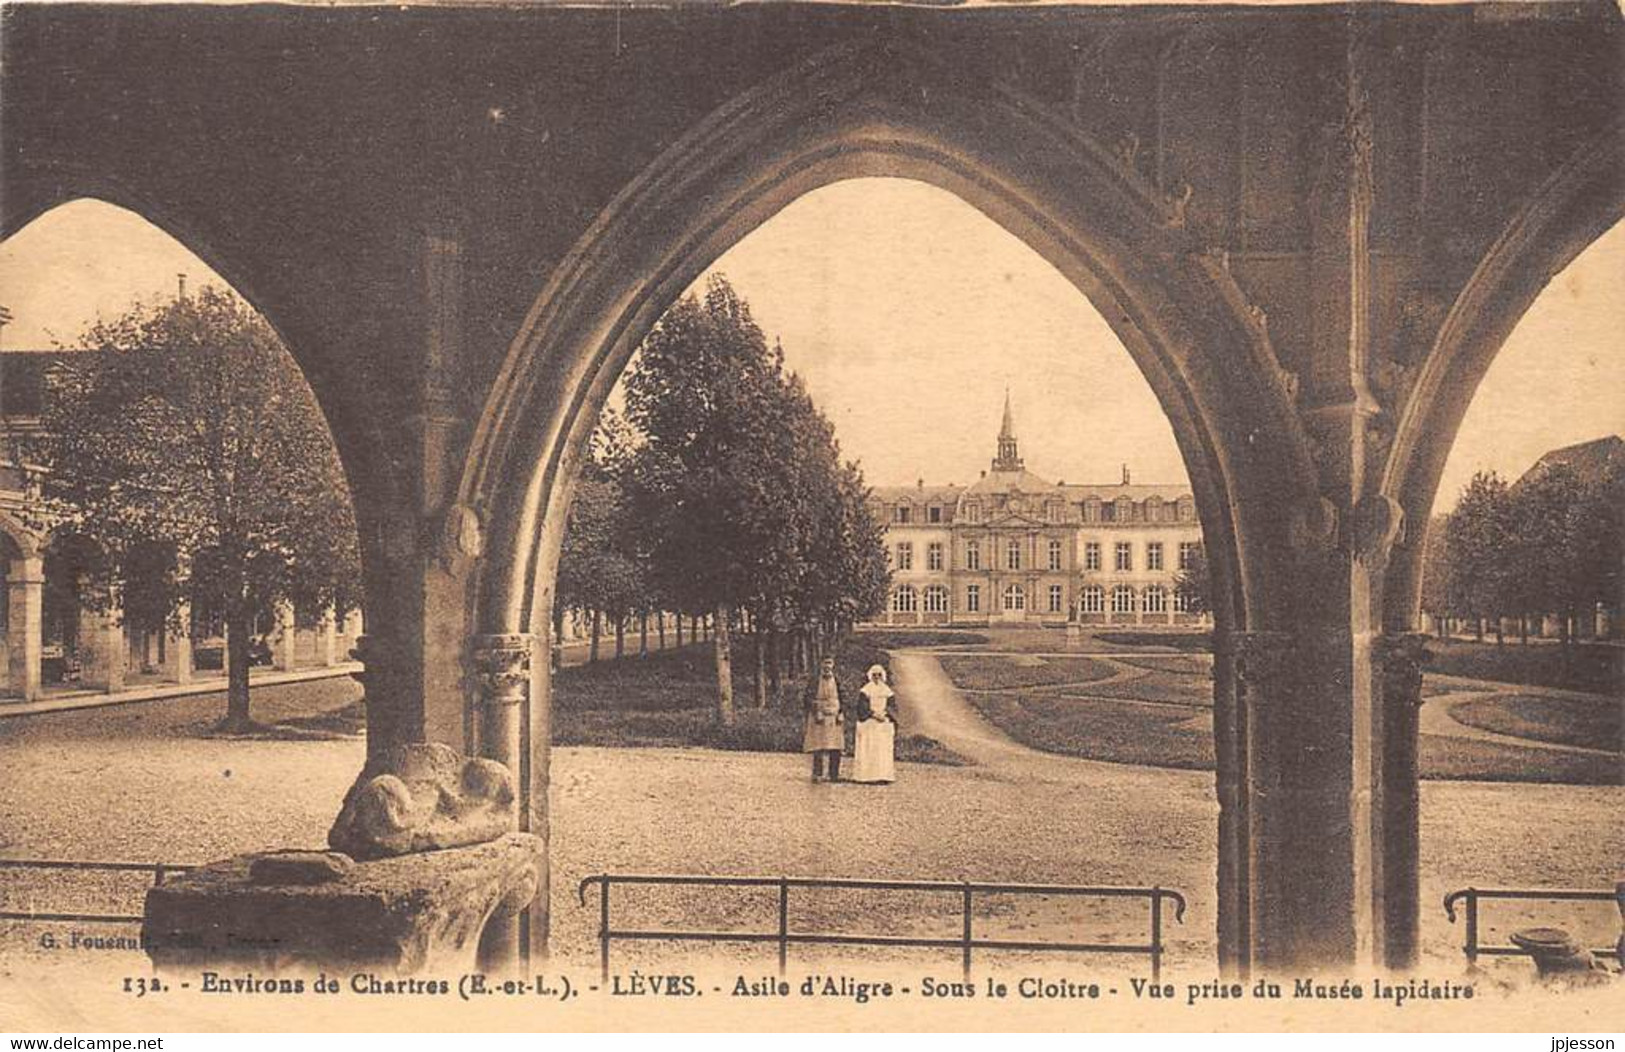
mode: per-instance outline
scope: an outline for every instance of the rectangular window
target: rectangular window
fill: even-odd
[[[1115,548],[1115,569],[1120,572],[1132,571],[1133,567],[1131,542],[1117,542]]]
[[[1051,539],[1048,544],[1048,569],[1052,571],[1060,571],[1062,567],[1062,543],[1057,539]]]
[[[979,543],[975,541],[968,541],[965,548],[964,559],[964,565],[967,570],[980,571],[980,550]]]
[[[930,506],[927,511],[927,522],[934,524],[939,524],[942,520],[942,508],[939,506]]]
[[[980,589],[978,584],[969,584],[966,588],[966,608],[967,612],[979,612],[980,606]]]
[[[1084,570],[1089,571],[1099,571],[1101,567],[1101,546],[1099,542],[1090,541],[1085,544],[1085,563]]]
[[[1060,585],[1050,585],[1048,595],[1048,611],[1051,613],[1060,613],[1063,609],[1063,587]]]
[[[1006,549],[1006,570],[1019,570],[1021,566],[1021,544],[1019,540],[1012,539],[1007,542]]]
[[[911,510],[910,505],[899,505],[894,508],[894,522],[898,524],[908,524],[910,521]]]
[[[980,505],[972,503],[965,506],[966,521],[970,523],[980,523],[981,515]]]
[[[1158,571],[1163,570],[1163,544],[1159,542],[1148,542],[1147,547],[1147,570]]]
[[[1181,542],[1179,546],[1179,570],[1188,570],[1192,568],[1196,555],[1196,551],[1199,546],[1196,542]]]
[[[1115,504],[1107,503],[1100,506],[1100,520],[1106,522],[1112,522],[1117,520],[1117,509]]]
[[[941,543],[934,542],[927,545],[927,570],[940,571],[943,567],[943,547]]]
[[[912,569],[913,546],[911,542],[902,542],[897,545],[897,559],[896,564],[898,569],[906,571]]]

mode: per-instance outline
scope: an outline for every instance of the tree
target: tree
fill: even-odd
[[[1176,577],[1175,592],[1183,601],[1188,612],[1195,614],[1202,614],[1211,611],[1211,587],[1210,572],[1204,546],[1198,543],[1192,550],[1187,562],[1180,569]]]
[[[555,602],[556,620],[568,609],[579,609],[590,619],[590,661],[598,661],[603,621],[606,615],[617,632],[617,657],[620,653],[626,616],[647,602],[646,570],[637,547],[638,537],[623,476],[632,456],[632,437],[619,415],[609,410],[595,433],[591,453],[575,486],[558,568]]]
[[[304,609],[348,610],[359,604],[360,563],[354,518],[344,474],[323,418],[295,363],[265,321],[243,301],[226,291],[206,287],[192,297],[157,306],[137,306],[116,320],[98,323],[83,336],[84,352],[65,356],[44,411],[42,494],[54,513],[108,555],[97,571],[105,598],[147,618],[161,614],[180,631],[184,606],[218,613],[227,628],[228,705],[223,730],[251,728],[248,681],[250,635],[258,613],[283,602]]]
[[[1499,633],[1499,616],[1512,605],[1513,541],[1515,530],[1512,505],[1506,482],[1493,472],[1475,474],[1448,520],[1446,532],[1446,560],[1450,574],[1446,591],[1452,611],[1474,619],[1478,636],[1482,638],[1484,619],[1494,619]]]
[[[842,467],[831,424],[818,411],[798,378],[784,373],[782,348],[769,343],[737,292],[721,276],[711,278],[703,297],[687,296],[667,311],[641,346],[626,380],[626,417],[641,438],[626,477],[653,590],[679,611],[711,614],[718,684],[718,722],[733,723],[731,627],[748,621],[757,633],[758,703],[764,702],[762,633],[819,625],[834,627],[876,607],[874,566],[885,568],[880,536],[863,504],[864,488],[855,467]]]
[[[1441,640],[1448,641],[1447,622],[1451,614],[1448,589],[1450,580],[1450,571],[1447,540],[1449,517],[1436,515],[1428,523],[1423,547],[1422,562],[1421,609],[1433,617],[1437,634]]]

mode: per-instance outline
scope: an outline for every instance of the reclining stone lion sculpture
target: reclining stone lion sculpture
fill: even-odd
[[[512,776],[504,765],[488,759],[468,758],[440,743],[414,743],[391,747],[364,769],[348,793],[327,838],[331,848],[360,861],[493,841],[514,828],[515,794]]]

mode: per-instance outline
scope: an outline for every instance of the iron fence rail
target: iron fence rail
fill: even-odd
[[[1470,887],[1449,892],[1442,902],[1450,923],[1457,922],[1457,902],[1465,902],[1464,921],[1464,952],[1469,964],[1474,964],[1480,956],[1531,956],[1528,952],[1516,946],[1486,946],[1479,942],[1480,921],[1479,904],[1480,900],[1569,901],[1618,902],[1616,890],[1572,889],[1538,889],[1478,888]],[[1616,946],[1591,949],[1594,955],[1613,957],[1619,952]]]
[[[974,950],[1138,954],[1150,957],[1152,981],[1160,979],[1164,945],[1165,900],[1173,905],[1175,923],[1183,923],[1187,902],[1179,892],[1159,887],[1132,887],[773,876],[716,876],[641,874],[595,874],[580,881],[577,900],[585,908],[589,886],[598,885],[600,963],[602,980],[609,981],[612,942],[656,941],[776,944],[780,977],[786,973],[790,945],[827,945],[959,949],[964,975],[969,976]],[[973,926],[973,907],[976,894],[1146,899],[1149,911],[1149,935],[1146,943],[1058,942],[975,937]],[[960,900],[961,925],[958,937],[940,937],[791,931],[789,924],[789,901],[791,889],[907,891],[956,894]],[[774,931],[717,931],[668,928],[614,928],[611,915],[611,886],[616,884],[634,886],[757,888],[777,888],[777,925]]]
[[[49,870],[83,872],[145,872],[153,875],[153,886],[161,886],[169,875],[187,871],[195,867],[186,864],[22,859],[0,859],[0,870]],[[140,923],[144,918],[139,914],[85,913],[0,910],[0,921],[34,921],[100,923]]]

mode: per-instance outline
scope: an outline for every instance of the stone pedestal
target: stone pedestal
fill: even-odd
[[[493,920],[510,918],[531,901],[544,860],[542,840],[530,834],[512,833],[482,844],[355,863],[336,853],[306,852],[243,856],[204,866],[148,891],[142,936],[156,969],[178,972],[231,968],[267,973],[361,968],[396,975],[424,974],[452,978],[472,970],[495,971],[514,964],[494,951],[481,951],[482,937]]]

